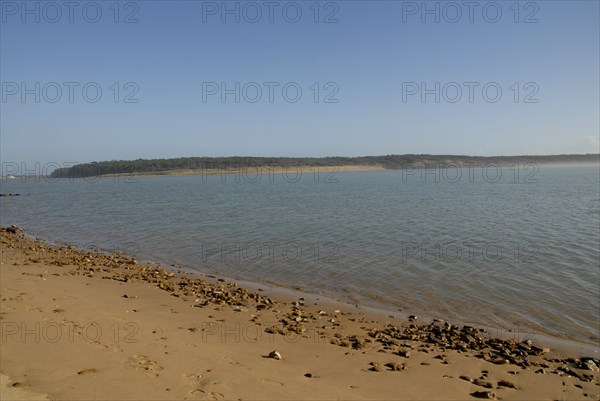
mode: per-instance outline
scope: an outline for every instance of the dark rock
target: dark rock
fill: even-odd
[[[492,400],[499,400],[500,398],[494,393],[490,391],[477,391],[470,394],[470,395],[476,398]]]
[[[472,383],[478,386],[479,386],[487,388],[493,388],[493,387],[492,383],[484,381],[480,379],[476,379],[472,381]]]
[[[391,362],[384,365],[384,366],[388,367],[391,371],[404,371],[405,369],[405,365],[403,364],[399,364],[395,362]]]
[[[498,387],[505,387],[515,389],[517,389],[517,387],[512,383],[508,381],[504,380],[501,380],[497,382]]]
[[[383,369],[379,363],[375,362],[372,362],[370,363],[371,367],[369,370],[376,372],[382,372],[383,370]]]
[[[402,357],[409,358],[411,353],[410,352],[409,350],[399,350],[398,353],[398,355]]]

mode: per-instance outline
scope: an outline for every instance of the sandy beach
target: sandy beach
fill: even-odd
[[[140,177],[169,176],[215,176],[236,175],[248,180],[256,180],[260,178],[265,180],[272,179],[274,175],[285,177],[291,182],[295,181],[304,175],[304,177],[310,176],[321,177],[321,179],[333,179],[336,173],[343,172],[381,171],[386,169],[380,165],[363,165],[315,166],[291,166],[287,167],[275,166],[232,165],[230,168],[205,168],[183,169],[176,169],[157,172],[143,172],[98,174],[95,178],[104,177],[117,178]]]
[[[352,305],[336,305],[316,297],[276,294],[266,286],[247,289],[222,278],[194,275],[149,263],[142,263],[124,255],[83,251],[70,246],[50,245],[40,239],[31,239],[19,229],[1,229],[0,307],[1,341],[0,367],[2,400],[22,399],[49,400],[254,400],[331,400],[335,399],[438,400],[496,399],[513,400],[567,400],[600,399],[600,377],[597,359],[560,353],[534,339],[497,339],[479,329],[443,321],[443,316],[433,321],[380,315]]]

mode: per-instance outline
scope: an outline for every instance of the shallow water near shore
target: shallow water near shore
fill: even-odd
[[[593,344],[599,341],[600,259],[600,174],[597,166],[571,167],[519,166],[508,168],[351,172],[269,173],[254,169],[231,175],[168,177],[124,177],[68,180],[28,179],[2,180],[2,193],[18,193],[22,196],[0,198],[2,225],[14,224],[51,241],[72,243],[83,247],[113,250],[199,272],[214,273],[242,280],[291,288],[405,314],[421,314],[493,327],[512,332],[537,333]]]

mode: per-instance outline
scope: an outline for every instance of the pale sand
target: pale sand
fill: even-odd
[[[23,400],[32,401],[44,401],[48,400],[47,395],[41,394],[36,393],[31,391],[24,387],[22,383],[13,381],[7,375],[0,374],[0,398],[4,401],[19,401]]]
[[[397,346],[384,347],[378,342],[365,342],[365,348],[357,349],[332,344],[330,340],[351,335],[367,338],[364,328],[381,328],[387,321],[399,326],[406,322],[396,318],[376,319],[349,305],[336,312],[327,304],[302,307],[306,316],[318,316],[305,324],[305,336],[268,334],[263,329],[277,323],[292,307],[290,299],[279,299],[275,307],[257,310],[256,303],[249,302],[244,306],[219,305],[210,302],[199,308],[207,298],[186,295],[177,288],[189,275],[169,276],[168,271],[145,265],[149,277],[156,277],[156,284],[135,278],[142,266],[119,256],[90,256],[73,249],[61,250],[1,230],[2,248],[0,278],[2,340],[0,367],[3,377],[0,399],[44,399],[43,393],[51,400],[96,400],[271,399],[276,400],[325,399],[357,399],[454,400],[475,399],[470,393],[489,390],[459,378],[462,374],[477,379],[487,370],[493,393],[506,400],[600,399],[599,373],[577,370],[594,377],[591,381],[551,373],[558,365],[535,356],[532,360],[547,364],[547,374],[533,373],[538,367],[526,369],[510,364],[497,365],[475,357],[472,351],[441,350],[415,341],[409,359],[395,354]],[[405,371],[371,371],[370,362],[405,364]],[[496,388],[499,380],[508,380],[519,389]],[[264,357],[275,350],[282,354],[282,361]],[[214,291],[232,289],[223,282],[217,282]],[[548,359],[560,357],[551,352],[543,356]],[[321,308],[328,314],[318,315]],[[317,377],[304,377],[307,372]]]
[[[264,166],[241,166],[237,168],[233,167],[229,169],[206,168],[188,169],[178,169],[158,172],[112,173],[101,175],[101,177],[114,177],[163,176],[195,176],[226,175],[238,175],[249,181],[257,180],[259,177],[265,181],[269,179],[274,180],[285,174],[288,181],[293,182],[300,179],[315,179],[315,174],[320,181],[335,179],[335,174],[339,172],[346,172],[381,171],[386,169],[380,165],[355,165],[343,166],[298,166],[282,167],[276,166],[272,167]]]

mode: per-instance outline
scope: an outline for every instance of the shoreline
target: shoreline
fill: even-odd
[[[590,342],[575,340],[546,333],[534,332],[536,333],[522,332],[488,325],[476,322],[469,322],[458,319],[448,319],[443,315],[426,313],[414,308],[410,312],[393,310],[391,305],[382,304],[378,305],[366,303],[357,303],[342,299],[337,299],[332,296],[313,293],[306,290],[291,288],[280,285],[268,283],[258,283],[234,278],[224,275],[217,276],[246,288],[256,289],[268,287],[266,293],[278,299],[297,299],[301,297],[318,302],[325,306],[340,308],[340,307],[352,309],[369,315],[380,320],[386,320],[392,316],[403,321],[409,321],[408,317],[412,315],[418,316],[418,320],[426,321],[443,320],[459,326],[466,325],[485,330],[489,333],[494,333],[493,336],[504,340],[519,339],[531,339],[534,344],[542,344],[550,347],[555,351],[577,357],[591,356],[600,357],[600,347]],[[190,271],[190,274],[201,277],[209,276],[209,274]]]
[[[566,358],[555,350],[543,349],[544,343],[498,339],[469,326],[455,326],[440,319],[431,323],[421,317],[408,320],[353,305],[331,304],[324,297],[294,293],[276,295],[264,284],[252,289],[220,277],[200,277],[149,263],[141,263],[122,254],[105,254],[79,250],[73,246],[49,245],[40,239],[30,239],[18,230],[14,233],[2,229],[2,304],[3,347],[1,372],[27,391],[49,395],[49,399],[371,399],[469,399],[497,397],[504,399],[543,399],[595,397],[600,394],[600,374],[585,365],[599,363],[597,358]],[[34,341],[18,330],[24,323],[30,333],[36,322],[44,327],[70,325],[76,328],[73,336],[53,342],[48,337],[52,331],[41,332],[42,341]],[[92,338],[94,324],[106,334],[115,334],[114,340]],[[282,355],[281,361],[268,356],[275,350]],[[117,341],[132,334],[137,342]]]
[[[245,166],[241,165],[233,168],[206,168],[180,169],[146,172],[134,172],[108,173],[77,177],[52,177],[48,175],[32,175],[0,176],[1,182],[6,182],[30,179],[45,179],[50,181],[82,179],[86,180],[107,179],[130,179],[142,177],[168,177],[191,176],[242,175],[251,182],[264,175],[272,180],[274,174],[290,174],[290,183],[297,179],[297,174],[311,173],[323,175],[322,179],[332,179],[336,173],[344,172],[400,171],[404,169],[421,170],[426,168],[443,169],[453,169],[457,168],[478,169],[489,167],[507,168],[514,167],[515,163],[504,163],[474,164],[460,163],[447,165],[438,162],[429,164],[425,163],[407,165],[399,168],[389,168],[382,165],[353,165],[283,166],[254,165]],[[533,162],[521,164],[525,167],[532,165],[539,167],[558,168],[598,167],[600,162]]]
[[[163,266],[167,270],[178,274],[183,273],[216,284],[218,279],[223,279],[230,283],[234,283],[244,288],[256,290],[260,289],[270,296],[288,301],[302,297],[316,301],[331,307],[343,307],[352,308],[380,319],[386,319],[392,315],[407,322],[409,315],[416,315],[426,320],[442,319],[447,320],[456,325],[467,325],[494,332],[496,337],[504,339],[526,338],[542,344],[552,345],[552,348],[560,352],[575,356],[589,356],[600,357],[600,345],[595,345],[591,339],[587,342],[580,339],[576,340],[548,332],[539,332],[534,327],[524,326],[530,329],[527,333],[509,328],[491,325],[480,321],[464,320],[457,318],[449,319],[445,315],[423,311],[417,307],[412,308],[408,311],[397,309],[400,305],[387,304],[380,302],[365,299],[358,301],[343,298],[333,293],[329,294],[321,294],[302,288],[296,288],[277,282],[266,282],[253,281],[213,271],[205,271],[201,269],[167,260],[154,260],[150,257],[142,257],[137,259],[141,263]],[[48,241],[44,239],[46,243],[52,246],[74,246],[78,248],[78,244]],[[97,251],[105,255],[109,255],[117,252],[110,249],[97,249]],[[34,240],[36,236],[27,234],[30,239]],[[125,256],[135,259],[132,255],[122,254]],[[87,248],[82,250],[88,252]]]

